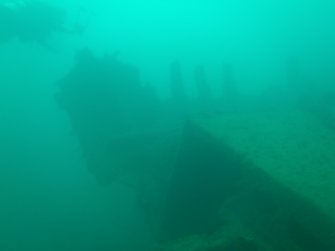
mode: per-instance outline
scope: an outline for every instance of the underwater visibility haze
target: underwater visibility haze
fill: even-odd
[[[335,68],[335,2],[330,0],[220,0],[124,0],[120,1],[94,0],[0,0],[0,251],[68,251],[177,251],[181,250],[196,251],[236,250],[245,251],[321,251],[335,250]]]

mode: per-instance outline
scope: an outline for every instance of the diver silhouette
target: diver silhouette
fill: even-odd
[[[88,20],[84,23],[79,22],[79,13],[76,22],[73,27],[69,28],[65,26],[66,17],[66,13],[64,9],[57,7],[45,2],[39,1],[25,1],[15,4],[0,4],[0,43],[6,42],[10,40],[15,39],[23,43],[35,43],[44,47],[50,48],[49,42],[53,35],[57,33],[62,34],[80,35],[84,33],[88,24]]]

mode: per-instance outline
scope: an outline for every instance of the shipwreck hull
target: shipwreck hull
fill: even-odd
[[[271,172],[272,166],[266,165],[266,161],[261,162],[256,159],[257,153],[262,150],[255,140],[253,150],[234,143],[233,138],[237,142],[242,133],[233,131],[245,125],[248,114],[240,114],[238,119],[226,115],[212,119],[196,120],[186,125],[177,160],[170,181],[162,214],[161,238],[164,243],[176,243],[197,236],[205,239],[205,245],[200,244],[199,238],[185,249],[190,250],[229,250],[227,229],[238,228],[243,230],[235,232],[232,239],[252,240],[252,248],[243,250],[271,250],[275,251],[288,250],[310,251],[321,250],[335,250],[335,226],[334,215],[330,214],[331,204],[327,211],[323,204],[313,199],[313,195],[308,196],[305,189],[297,189],[297,185],[291,181],[283,179],[277,172]],[[254,130],[260,124],[256,121],[244,134],[254,138]],[[272,154],[278,154],[282,149],[278,146],[272,149]],[[289,165],[288,160],[283,157],[282,162]],[[285,119],[279,113],[277,120]],[[287,134],[282,134],[283,140],[287,140]],[[326,186],[322,186],[325,192],[329,193]],[[274,126],[273,121],[269,119],[269,125]],[[298,111],[296,115],[306,116]],[[178,250],[178,248],[166,249],[165,250]],[[307,124],[301,121],[300,126]],[[310,131],[315,124],[311,123]],[[273,158],[271,155],[263,158]],[[296,170],[291,169],[292,175]],[[288,169],[286,175],[290,174]]]

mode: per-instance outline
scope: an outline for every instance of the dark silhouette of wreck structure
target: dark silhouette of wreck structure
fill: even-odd
[[[162,165],[162,155],[172,152],[167,148],[174,147],[175,136],[181,128],[176,121],[165,121],[163,104],[156,95],[151,86],[144,86],[141,82],[139,72],[137,68],[122,62],[114,55],[106,55],[101,58],[96,57],[89,49],[83,49],[77,55],[76,64],[66,77],[59,82],[60,91],[57,95],[58,103],[68,114],[75,132],[77,135],[89,168],[94,175],[101,184],[108,184],[120,179],[132,185],[137,184],[138,179],[155,174],[151,172],[161,171],[155,166]]]
[[[106,185],[118,180],[139,190],[139,201],[154,223],[158,241],[164,244],[192,236],[212,236],[235,227],[242,227],[252,235],[252,240],[242,233],[237,233],[232,240],[210,248],[198,250],[237,250],[280,251],[284,250],[313,251],[318,250],[333,251],[335,247],[334,235],[335,222],[314,205],[300,195],[279,183],[264,171],[223,141],[217,139],[203,127],[193,120],[179,119],[184,116],[171,116],[171,102],[165,102],[158,98],[151,86],[142,85],[138,68],[120,61],[114,54],[97,57],[87,48],[78,53],[74,67],[59,83],[58,103],[67,113],[79,141],[89,169],[100,184]],[[182,103],[186,96],[182,87],[180,64],[176,61],[171,68],[172,99]],[[210,95],[203,67],[198,67],[195,73],[202,101],[210,102]],[[226,76],[227,91],[234,95],[234,85],[231,69],[227,69]]]

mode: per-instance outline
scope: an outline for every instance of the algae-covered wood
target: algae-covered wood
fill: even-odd
[[[281,184],[289,188],[303,197],[308,199],[329,215],[335,218],[335,132],[311,114],[298,110],[288,110],[276,111],[271,113],[247,112],[232,113],[204,119],[198,119],[197,123],[215,138],[223,142],[239,152]]]

